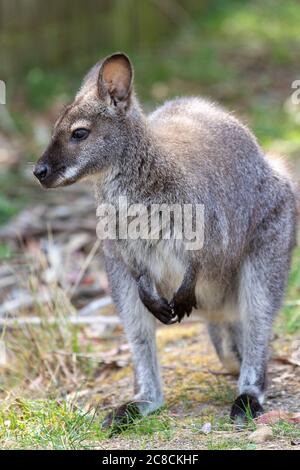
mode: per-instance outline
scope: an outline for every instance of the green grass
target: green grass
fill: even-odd
[[[285,421],[280,421],[272,427],[273,433],[275,437],[283,437],[293,439],[300,441],[300,426],[299,424],[295,424],[289,423]]]
[[[48,449],[53,450],[107,448],[114,446],[117,440],[132,440],[138,448],[142,449],[148,446],[152,439],[166,447],[180,425],[177,421],[169,416],[168,410],[135,420],[130,427],[126,427],[117,434],[111,435],[109,431],[105,431],[101,429],[103,414],[94,409],[89,411],[85,411],[73,403],[61,400],[34,400],[18,398],[8,404],[3,402],[0,411],[0,444],[2,449]],[[236,433],[236,429],[229,420],[227,416],[219,418],[212,416],[194,420],[187,428],[194,434],[202,434],[201,442],[209,450],[228,450],[232,449],[245,450],[255,450],[257,446],[248,440],[248,434],[256,428],[253,423],[244,428],[240,438]],[[271,427],[275,440],[280,438],[298,441],[300,437],[300,429],[299,425],[281,421]],[[212,432],[204,437],[200,429],[203,424],[208,421],[212,422]],[[231,438],[229,432],[235,432]],[[186,432],[185,426],[182,432]]]
[[[170,440],[173,434],[173,426],[172,419],[168,415],[167,410],[163,411],[160,411],[152,414],[146,417],[138,418],[134,420],[133,424],[129,426],[125,426],[123,430],[120,429],[122,437],[133,438],[146,438],[148,439],[155,436],[164,441]]]
[[[208,395],[214,404],[221,405],[232,404],[236,396],[236,390],[223,379],[216,377],[215,381],[210,383],[209,386]]]
[[[256,445],[251,443],[248,441],[243,439],[229,438],[228,439],[211,437],[208,442],[207,445],[207,450],[254,450],[256,449]]]
[[[298,301],[300,300],[300,248],[297,248],[294,252],[292,265],[289,278],[288,289],[286,297],[287,301],[283,307],[279,323],[279,328],[280,330],[284,329],[287,333],[294,333],[300,330],[300,301],[298,305]]]
[[[6,222],[13,216],[17,213],[19,209],[18,205],[14,203],[9,200],[3,195],[2,196],[0,192],[0,225],[4,224]]]
[[[17,399],[8,406],[4,404],[0,410],[0,442],[1,448],[22,449],[48,449],[52,450],[101,448],[105,441],[111,441],[115,438],[139,439],[141,449],[154,437],[159,438],[162,442],[167,441],[172,437],[172,421],[166,414],[154,414],[150,416],[135,420],[130,427],[126,427],[117,434],[112,434],[108,431],[102,430],[101,426],[103,415],[99,415],[96,410],[86,411],[82,410],[74,404],[61,400],[31,400],[23,399]],[[106,442],[106,448],[110,444]]]
[[[12,257],[12,250],[10,246],[6,244],[1,244],[0,242],[0,261],[3,260],[7,260]]]
[[[18,399],[6,409],[0,409],[0,435],[1,447],[25,449],[79,449],[91,448],[95,446],[102,440],[107,438],[107,434],[102,431],[99,420],[94,412],[85,412],[66,402],[61,402],[53,400],[30,400]]]

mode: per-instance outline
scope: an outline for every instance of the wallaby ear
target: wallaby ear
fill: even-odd
[[[114,106],[126,108],[129,103],[131,93],[133,76],[133,67],[127,55],[123,53],[116,53],[104,59],[99,71],[98,84],[99,94],[101,99],[104,99]]]

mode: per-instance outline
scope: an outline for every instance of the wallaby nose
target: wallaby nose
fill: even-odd
[[[45,178],[49,175],[50,171],[50,169],[48,165],[46,164],[37,164],[34,169],[33,174],[41,181],[45,180]]]

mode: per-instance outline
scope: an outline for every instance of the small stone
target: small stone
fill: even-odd
[[[273,434],[272,430],[269,426],[265,425],[258,425],[256,430],[249,435],[249,440],[255,443],[261,443],[272,440],[273,436]]]
[[[210,422],[206,422],[206,424],[205,422],[201,428],[201,432],[207,435],[208,434],[211,432],[212,427]]]

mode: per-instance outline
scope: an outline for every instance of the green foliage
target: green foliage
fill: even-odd
[[[33,67],[27,74],[24,82],[26,98],[30,107],[35,110],[42,110],[50,107],[54,99],[61,95],[65,94],[67,89],[67,84],[63,74],[46,71],[38,67]]]
[[[67,402],[60,402],[53,400],[32,400],[16,399],[14,403],[7,408],[0,409],[0,438],[2,445],[12,448],[50,449],[54,450],[71,449],[83,449],[95,447],[98,442],[108,437],[101,429],[99,421],[94,412],[85,412]]]
[[[243,439],[233,438],[223,439],[225,438],[218,439],[214,438],[210,438],[208,443],[207,446],[207,450],[255,450],[256,446],[248,441]]]
[[[273,434],[274,432],[275,437],[287,437],[291,439],[294,439],[298,441],[300,440],[300,428],[299,424],[293,424],[282,420],[272,426]]]
[[[0,225],[3,224],[8,221],[8,219],[14,215],[18,212],[18,208],[15,204],[8,200],[5,196],[0,194]]]
[[[98,415],[95,410],[87,411],[82,410],[70,402],[54,400],[27,400],[18,398],[8,406],[4,403],[0,409],[0,441],[6,448],[59,450],[66,449],[89,449],[101,446],[102,442],[111,438],[109,432],[101,430],[101,424],[103,417]],[[172,434],[171,419],[166,415],[153,414],[147,417],[136,420],[130,428],[126,427],[121,432],[121,437],[128,438],[139,438],[143,448],[143,439],[150,440],[154,435],[163,441],[171,439]]]
[[[0,242],[0,261],[3,260],[8,259],[10,258],[12,254],[10,246],[6,244],[1,244]]]
[[[288,291],[286,296],[287,300],[286,304],[283,306],[281,318],[284,320],[279,323],[280,328],[283,328],[286,332],[290,333],[294,333],[300,329],[300,263],[300,248],[297,248],[294,253],[292,266],[289,278]]]

